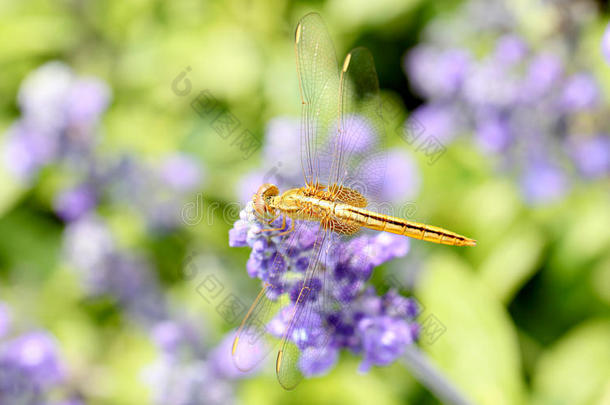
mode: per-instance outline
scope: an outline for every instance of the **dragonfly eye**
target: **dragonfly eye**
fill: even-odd
[[[253,200],[255,210],[261,215],[264,216],[268,214],[272,214],[275,210],[269,205],[269,200],[273,197],[279,195],[279,189],[275,185],[266,183],[260,186],[256,194],[254,195]]]

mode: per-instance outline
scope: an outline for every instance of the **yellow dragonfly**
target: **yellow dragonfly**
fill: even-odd
[[[383,150],[384,136],[378,80],[372,56],[366,48],[357,48],[348,53],[341,67],[337,63],[333,44],[321,17],[314,12],[303,17],[296,26],[295,39],[296,62],[302,105],[301,130],[301,163],[305,185],[280,192],[275,184],[262,184],[253,198],[254,211],[261,218],[270,222],[282,216],[282,225],[278,228],[265,228],[260,232],[272,232],[280,238],[285,252],[289,255],[305,234],[314,232],[316,236],[312,255],[306,270],[303,274],[298,295],[291,298],[287,282],[281,278],[285,271],[284,262],[279,255],[274,258],[270,272],[277,272],[277,281],[266,283],[240,325],[232,347],[233,361],[239,369],[245,371],[252,369],[271,352],[277,351],[276,371],[279,382],[286,389],[293,389],[303,377],[301,362],[316,362],[316,356],[324,356],[323,351],[313,351],[298,345],[298,325],[307,325],[317,315],[342,304],[331,292],[333,280],[325,270],[334,253],[333,246],[364,228],[392,233],[441,244],[459,246],[474,246],[477,241],[447,230],[381,213],[371,208],[379,203],[381,186],[386,168]],[[326,336],[316,337],[329,343],[332,338],[332,325],[328,325]],[[282,316],[284,328],[274,328],[272,319]],[[313,280],[321,280],[323,288],[314,287]],[[286,218],[291,218],[291,227],[286,227]],[[315,291],[316,299],[310,299]]]

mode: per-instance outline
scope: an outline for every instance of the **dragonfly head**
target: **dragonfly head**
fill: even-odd
[[[254,208],[257,213],[264,217],[270,214],[274,214],[275,210],[270,204],[270,200],[274,197],[279,195],[279,191],[278,187],[272,184],[267,183],[260,186],[257,192],[253,197]]]

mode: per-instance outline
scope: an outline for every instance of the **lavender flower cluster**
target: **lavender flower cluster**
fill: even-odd
[[[10,127],[5,151],[8,168],[23,179],[32,179],[41,168],[59,160],[70,161],[77,166],[82,165],[91,154],[95,139],[92,135],[98,124],[102,114],[107,108],[110,98],[110,91],[106,84],[96,78],[88,77],[78,77],[66,66],[58,62],[49,62],[30,74],[23,82],[18,93],[18,103],[23,116]]]
[[[224,341],[216,348],[210,349],[209,340],[202,330],[192,325],[201,325],[201,321],[191,321],[184,316],[175,314],[159,286],[152,265],[142,257],[119,247],[109,228],[100,216],[88,216],[68,225],[65,232],[66,257],[79,272],[91,297],[101,296],[112,297],[123,311],[134,321],[149,332],[160,353],[157,360],[143,371],[144,382],[151,388],[154,404],[235,404],[235,389],[232,380],[244,376],[237,373],[230,358],[230,349]]]
[[[409,244],[407,238],[389,234],[381,233],[373,236],[367,234],[333,244],[327,260],[322,261],[324,268],[320,271],[327,274],[326,283],[314,278],[309,284],[312,290],[307,299],[315,301],[325,297],[330,297],[341,304],[339,309],[314,304],[315,313],[306,320],[299,320],[288,338],[296,344],[303,353],[299,365],[301,372],[306,376],[320,375],[330,370],[335,365],[340,349],[347,349],[362,356],[361,370],[365,371],[374,365],[382,366],[392,363],[403,353],[406,346],[414,342],[418,335],[418,325],[413,320],[417,311],[417,303],[391,290],[380,297],[368,282],[374,267],[393,259],[407,255]],[[275,286],[283,286],[281,291],[268,291],[269,299],[278,299],[277,293],[287,293],[291,301],[270,321],[269,330],[280,338],[288,328],[286,316],[297,300],[302,283],[303,275],[314,255],[317,236],[316,227],[312,226],[300,231],[289,247],[271,232],[261,232],[261,230],[279,226],[281,222],[279,218],[270,224],[261,221],[255,215],[251,201],[240,214],[229,234],[229,242],[232,247],[249,246],[252,250],[247,266],[248,275]],[[330,336],[329,340],[319,337]]]
[[[424,41],[409,52],[405,60],[405,69],[414,89],[426,99],[425,103],[413,113],[411,119],[417,120],[428,131],[446,143],[460,133],[474,133],[476,142],[484,152],[500,157],[505,170],[521,169],[517,174],[526,199],[534,203],[550,202],[564,195],[569,188],[571,177],[577,174],[584,178],[596,178],[610,175],[610,138],[607,106],[603,106],[600,86],[593,75],[574,56],[580,30],[557,28],[555,35],[535,42],[523,35],[518,19],[505,2],[472,0],[450,17],[435,20],[426,28]],[[579,8],[566,8],[564,17],[579,28],[586,18],[579,15]],[[494,44],[491,50],[481,52],[489,42]]]
[[[70,185],[59,191],[53,202],[54,209],[58,216],[67,222],[75,221],[91,212],[106,199],[113,203],[127,202],[138,212],[143,213],[148,223],[159,230],[178,226],[180,219],[180,209],[186,197],[200,185],[203,175],[201,168],[197,161],[185,154],[172,154],[162,157],[158,163],[152,164],[143,162],[132,156],[108,156],[103,154],[98,146],[100,140],[98,135],[101,119],[110,102],[111,92],[107,85],[97,78],[77,76],[70,68],[58,62],[51,62],[42,66],[28,76],[21,85],[18,96],[18,101],[22,116],[9,129],[5,150],[5,161],[8,169],[24,181],[35,181],[38,173],[44,168],[50,166],[66,167],[74,179],[69,179]]]
[[[102,204],[119,205],[142,214],[149,227],[158,230],[168,230],[180,225],[180,209],[184,200],[200,185],[203,175],[199,164],[192,158],[183,154],[168,155],[155,165],[144,163],[132,156],[115,157],[101,152],[96,146],[100,121],[109,101],[110,92],[104,83],[94,78],[79,78],[65,65],[53,62],[41,67],[26,79],[19,93],[19,102],[23,115],[13,126],[9,134],[6,148],[8,168],[25,181],[34,182],[40,170],[50,166],[67,166],[71,172],[80,174],[74,185],[58,191],[53,203],[54,212],[67,224],[63,234],[65,258],[78,275],[89,297],[110,297],[128,318],[149,332],[160,353],[158,361],[147,369],[145,376],[153,392],[154,403],[163,404],[230,404],[235,402],[233,379],[242,376],[233,371],[228,348],[224,357],[218,354],[222,347],[212,350],[208,341],[201,331],[190,326],[201,322],[191,322],[173,313],[156,277],[153,264],[142,255],[121,247],[108,224],[97,211]],[[23,404],[39,404],[44,394],[65,377],[64,367],[59,363],[52,338],[42,332],[24,336],[0,347],[0,403]],[[0,338],[4,333],[8,320],[0,305]],[[21,384],[29,388],[16,390]]]
[[[194,322],[167,320],[156,324],[152,330],[153,339],[160,350],[161,354],[157,361],[146,368],[143,373],[144,380],[152,388],[154,403],[174,405],[193,404],[207,404],[211,405],[236,404],[234,380],[243,377],[244,373],[239,373],[233,364],[230,357],[230,342],[227,337],[216,347],[211,349],[202,343],[206,338],[200,330],[193,327]]]
[[[54,337],[46,331],[36,331],[19,334],[13,331],[11,311],[7,305],[0,301],[0,404],[37,405],[43,403],[53,405],[80,405],[82,402],[75,393],[69,392],[67,385],[66,366],[62,360]]]
[[[120,248],[108,226],[101,217],[94,215],[89,215],[69,224],[64,231],[64,247],[66,259],[78,273],[88,295],[92,297],[105,296],[113,297],[119,306],[134,320],[143,325],[148,326],[164,319],[167,315],[166,303],[157,281],[154,277],[154,271],[151,264],[143,257],[132,252]]]

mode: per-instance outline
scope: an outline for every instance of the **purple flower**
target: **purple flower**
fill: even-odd
[[[153,404],[174,404],[178,405],[187,404],[231,404],[235,402],[234,395],[234,388],[230,380],[247,375],[236,370],[231,359],[231,346],[233,334],[228,335],[217,347],[211,349],[200,331],[192,327],[192,323],[176,320],[167,319],[155,325],[152,331],[154,339],[163,351],[156,362],[148,366],[144,371],[143,376],[146,383],[151,386],[153,393]]]
[[[72,169],[83,170],[94,164],[91,154],[95,139],[95,131],[101,115],[105,110],[110,98],[110,91],[103,82],[92,78],[80,79],[66,66],[58,62],[50,62],[30,73],[21,84],[18,95],[18,101],[21,111],[21,118],[14,125],[9,134],[6,150],[7,167],[21,179],[29,180],[44,166],[52,164],[70,164]]]
[[[599,135],[594,137],[589,137],[582,139],[573,139],[568,145],[571,154],[578,168],[582,174],[588,177],[599,177],[610,173],[610,135]]]
[[[92,210],[96,206],[97,200],[96,191],[92,185],[84,184],[74,188],[66,190],[57,195],[54,202],[54,208],[57,214],[66,222],[71,222],[80,218]]]
[[[426,46],[418,46],[408,54],[405,60],[405,70],[409,76],[412,85],[417,91],[423,95],[431,97],[445,97],[450,96],[456,92],[461,86],[470,66],[471,57],[468,51],[460,49],[441,50]]]
[[[71,86],[66,96],[65,104],[66,116],[67,120],[71,125],[80,126],[95,123],[100,119],[101,115],[106,109],[110,100],[110,89],[105,83],[95,78],[82,78],[74,81]]]
[[[442,143],[450,141],[457,134],[473,134],[481,151],[501,161],[496,166],[509,173],[518,171],[523,161],[523,151],[536,150],[536,163],[526,162],[525,172],[520,180],[523,193],[530,202],[550,202],[564,195],[569,187],[566,173],[571,172],[570,167],[560,169],[545,162],[569,162],[568,157],[583,177],[596,177],[591,173],[603,173],[606,159],[603,151],[592,152],[587,141],[572,144],[573,131],[582,131],[584,121],[588,133],[607,133],[600,103],[602,90],[592,74],[564,51],[582,42],[579,36],[584,27],[575,27],[573,36],[561,35],[533,43],[520,34],[524,31],[512,11],[496,2],[467,1],[456,13],[451,22],[444,19],[433,20],[424,31],[425,40],[408,54],[407,61],[407,72],[412,85],[427,99],[413,114],[413,118],[423,124],[424,132],[440,138]],[[444,91],[437,83],[443,83],[448,77],[440,67],[441,56],[453,51],[469,54],[467,74],[459,76],[459,85],[450,92]],[[610,26],[602,40],[602,48],[607,49],[606,43],[610,43]],[[484,53],[491,41],[496,41],[491,51]],[[573,24],[580,25],[585,20],[573,20]],[[590,162],[583,158],[584,154],[592,156]],[[602,146],[606,141],[596,141],[597,146]],[[458,63],[456,69],[461,70],[463,63]],[[561,27],[556,27],[557,32],[562,32]]]
[[[5,163],[7,168],[17,176],[23,179],[29,179],[37,172],[40,167],[50,162],[57,155],[57,137],[52,133],[46,132],[33,127],[29,122],[19,121],[12,126],[7,135],[7,141],[5,149]]]
[[[382,307],[385,308],[384,314],[397,318],[399,318],[411,320],[418,316],[421,309],[414,299],[407,298],[401,295],[395,289],[390,289],[382,298]]]
[[[537,204],[542,203],[549,203],[555,201],[564,194],[567,188],[567,181],[563,172],[556,166],[543,161],[534,161],[528,165],[522,179],[522,186],[526,198],[529,202]]]
[[[209,362],[216,375],[229,379],[236,379],[250,376],[260,370],[256,367],[248,372],[243,372],[237,368],[232,358],[232,347],[235,335],[235,331],[232,331],[226,335],[219,345],[214,348],[210,353],[208,359]],[[242,359],[245,364],[249,362],[246,360]],[[246,356],[252,353],[245,353]]]
[[[335,125],[331,132],[330,145],[332,151],[336,146],[347,152],[356,154],[363,153],[370,150],[374,146],[377,139],[373,129],[368,121],[360,115],[352,115],[343,117],[342,130],[345,135],[344,135],[339,138],[339,132],[337,126]],[[335,144],[340,141],[340,145]]]
[[[275,177],[280,179],[279,185],[285,186],[294,184],[298,182],[302,182],[302,172],[300,160],[291,158],[296,150],[300,150],[300,125],[298,121],[292,118],[284,117],[279,117],[271,120],[267,123],[265,142],[263,149],[263,154],[266,160],[271,167],[265,172],[264,177],[268,178]]]
[[[318,274],[325,274],[323,283],[321,278],[315,277],[307,280],[308,290],[304,289],[303,271],[313,259],[314,249],[321,241],[316,241],[317,226],[306,222],[299,225],[305,227],[288,249],[272,232],[260,233],[261,229],[277,227],[277,224],[261,223],[253,213],[251,201],[242,212],[230,235],[231,243],[240,246],[245,242],[252,250],[247,266],[248,274],[272,285],[271,291],[267,291],[269,299],[276,300],[280,295],[287,294],[290,303],[280,309],[267,325],[267,329],[277,338],[287,332],[296,301],[308,307],[298,311],[303,314],[291,328],[288,338],[300,349],[299,366],[304,375],[309,376],[324,374],[336,363],[339,349],[346,348],[365,355],[365,361],[371,364],[388,364],[405,346],[414,340],[411,327],[412,311],[410,302],[405,297],[401,300],[396,293],[383,298],[379,297],[372,288],[366,286],[374,267],[394,258],[404,256],[408,251],[408,240],[403,236],[384,234],[369,235],[363,234],[346,241],[337,239],[322,249],[324,253],[319,263],[323,267]],[[370,333],[368,328],[357,328],[364,318],[373,320],[383,317],[386,336],[398,336],[381,348],[385,351],[377,359],[366,350],[372,350],[373,337],[364,335],[363,332]],[[410,341],[403,338],[405,328],[410,334]],[[401,320],[393,323],[385,318]],[[323,298],[326,305],[319,305]]]
[[[84,403],[83,400],[73,398],[71,399],[60,401],[50,403],[50,405],[85,405],[85,401]]]
[[[387,155],[376,155],[364,160],[354,172],[355,185],[359,185],[359,180],[366,184],[369,192],[374,200],[369,202],[370,206],[380,205],[379,209],[383,210],[383,205],[394,204],[402,204],[411,198],[415,197],[419,191],[420,183],[420,176],[418,168],[411,155],[407,152],[400,148],[395,148],[387,151]]]
[[[601,41],[602,52],[608,63],[610,66],[610,23],[609,23],[606,28]]]
[[[238,195],[240,203],[245,204],[252,200],[253,196],[262,184],[267,183],[278,184],[278,178],[272,170],[266,174],[261,171],[255,171],[247,174],[241,178],[236,187],[236,194]]]
[[[461,130],[461,122],[459,114],[454,105],[438,104],[428,104],[420,107],[412,113],[412,117],[423,126],[423,134],[420,136],[433,136],[441,142],[445,142],[450,140],[458,134]]]
[[[319,376],[323,375],[337,364],[339,352],[337,348],[332,346],[323,346],[321,347],[308,347],[303,350],[300,358],[299,359],[299,367],[305,377]]]
[[[95,78],[77,78],[71,69],[59,62],[49,62],[31,73],[22,83],[18,97],[19,103],[25,119],[34,124],[36,127],[50,131],[57,131],[67,127],[87,127],[95,124],[107,107],[110,99],[110,90],[105,83]]]
[[[561,96],[560,104],[565,111],[576,111],[593,107],[596,105],[599,95],[599,91],[596,83],[592,76],[588,74],[581,73],[572,76],[566,83]]]
[[[93,211],[101,196],[108,197],[113,203],[126,201],[136,211],[142,213],[149,226],[157,230],[171,229],[181,222],[180,212],[187,194],[200,184],[202,174],[197,162],[185,155],[178,154],[167,157],[160,168],[149,166],[130,158],[108,162],[107,156],[100,157],[95,147],[95,131],[98,123],[109,102],[110,91],[104,83],[94,78],[79,78],[66,66],[56,62],[44,65],[29,75],[23,82],[19,92],[19,102],[23,116],[14,124],[9,132],[5,150],[7,167],[20,177],[27,179],[34,177],[41,168],[51,164],[65,166],[71,171],[85,174],[81,186],[60,192],[55,198],[54,207],[59,216],[66,221],[74,221]]]
[[[112,297],[125,308],[129,315],[145,325],[154,324],[166,318],[166,307],[161,291],[150,264],[146,258],[128,251],[123,251],[118,248],[110,231],[100,218],[93,217],[86,217],[67,226],[64,237],[64,248],[67,258],[75,267],[89,293],[94,296],[107,296]]]
[[[240,220],[234,223],[234,227],[229,231],[229,246],[234,247],[241,247],[247,245],[246,241],[249,227],[246,221]]]
[[[27,374],[37,386],[46,387],[55,384],[61,380],[64,376],[63,366],[60,362],[57,347],[54,339],[46,333],[42,332],[33,332],[21,336],[7,343],[2,349],[0,356],[0,362],[14,364],[23,372]]]
[[[184,192],[192,191],[199,185],[202,179],[202,175],[200,167],[197,161],[187,155],[181,154],[176,154],[165,158],[161,165],[160,172],[161,179],[169,186],[173,189]]]
[[[151,330],[152,339],[157,345],[161,349],[168,355],[177,355],[180,350],[189,350],[191,354],[197,352],[201,343],[201,338],[196,330],[187,323],[169,319],[154,324]]]
[[[20,404],[35,405],[41,403],[43,396],[43,389],[36,384],[30,377],[26,370],[22,369],[19,365],[14,362],[0,359],[0,402],[4,404]]]
[[[383,232],[376,234],[373,244],[375,251],[371,253],[372,265],[377,266],[399,257],[403,257],[408,253],[410,244],[409,239],[399,235]]]
[[[509,34],[502,37],[498,40],[495,51],[495,58],[501,63],[510,65],[521,61],[528,54],[527,44],[522,39],[517,36]]]
[[[120,248],[109,227],[94,211],[102,197],[111,204],[126,203],[135,212],[143,212],[149,225],[175,226],[184,197],[201,183],[202,173],[197,161],[183,154],[170,155],[157,166],[143,163],[130,157],[111,160],[95,148],[95,130],[110,101],[110,89],[103,82],[93,78],[79,78],[67,67],[59,63],[50,63],[33,72],[23,83],[19,92],[19,104],[23,114],[8,133],[6,150],[9,169],[26,178],[33,177],[44,166],[56,165],[82,175],[81,185],[58,192],[53,201],[55,211],[65,221],[64,248],[67,261],[80,277],[89,297],[101,296],[113,300],[117,307],[147,330],[162,352],[161,365],[165,373],[156,383],[156,402],[165,404],[204,403],[233,404],[233,386],[205,359],[209,348],[203,344],[202,336],[186,322],[170,318],[170,311],[150,262],[138,252]],[[76,405],[82,403],[78,395],[61,395],[56,388],[65,376],[53,339],[46,333],[38,332],[19,336],[11,341],[0,344],[0,404],[32,404]],[[4,306],[0,304],[0,337],[4,337],[10,325],[10,318]]]
[[[498,153],[504,150],[509,146],[511,139],[511,134],[508,122],[504,118],[490,114],[480,121],[477,126],[477,141],[483,150]]]
[[[389,365],[404,353],[405,346],[413,342],[414,338],[410,327],[404,320],[392,317],[384,316],[363,318],[358,324],[358,329],[362,337],[363,355],[364,357],[360,367],[361,371],[366,372],[374,365],[382,366]]]
[[[130,156],[126,156],[117,162],[108,170],[107,179],[103,182],[104,194],[109,196],[112,201],[126,204],[135,211],[141,213],[146,225],[152,230],[158,232],[166,232],[184,224],[183,220],[197,222],[201,220],[201,196],[197,197],[196,201],[188,203],[192,209],[184,210],[188,198],[192,198],[191,193],[197,187],[203,176],[197,167],[197,163],[184,155],[171,155],[165,159],[161,168],[154,165],[145,164]]]
[[[169,352],[174,351],[179,344],[181,340],[182,336],[182,331],[178,325],[173,322],[167,321],[166,322],[162,322],[156,325],[152,330],[153,339],[157,345],[165,351]]]
[[[471,71],[464,84],[463,97],[475,107],[487,106],[491,106],[495,108],[505,108],[509,107],[518,99],[520,90],[519,86],[520,81],[517,75],[504,66],[490,58],[478,63]]]
[[[301,167],[301,161],[297,159],[289,159],[288,156],[293,156],[295,151],[300,149],[300,126],[299,121],[288,117],[276,117],[268,122],[266,129],[266,137],[263,152],[266,164],[263,169],[253,171],[243,176],[236,186],[236,191],[242,204],[247,204],[262,184],[271,183],[283,189],[300,185],[303,181],[303,173]]]
[[[534,57],[530,64],[523,82],[523,90],[520,95],[521,99],[525,102],[535,103],[539,102],[540,98],[548,94],[559,81],[563,73],[563,68],[561,60],[553,54],[547,53],[542,53]]]
[[[105,258],[103,266],[90,275],[89,281],[90,293],[114,297],[117,301],[134,319],[145,324],[155,323],[166,317],[166,303],[150,264],[144,257],[127,252],[119,251]]]
[[[420,174],[416,164],[413,160],[410,154],[399,148],[388,150],[387,159],[387,168],[384,180],[382,192],[382,200],[395,203],[403,203],[409,199],[414,197],[418,194],[420,186]]]
[[[49,62],[28,75],[21,85],[18,96],[18,101],[25,119],[39,129],[44,129],[50,132],[60,130],[66,123],[66,116],[65,112],[66,100],[71,90],[74,79],[73,72],[66,66],[59,62]]]
[[[87,216],[75,222],[68,224],[64,232],[64,248],[66,257],[74,266],[85,274],[89,272],[93,272],[102,266],[106,257],[110,256],[117,248],[113,237],[110,231],[104,222],[99,217],[93,216]]]
[[[152,403],[162,405],[206,404],[213,405],[232,405],[237,403],[234,392],[234,388],[229,381],[218,377],[205,360],[196,358],[177,361],[170,361],[162,359],[146,369],[143,376],[145,381],[152,389]]]

